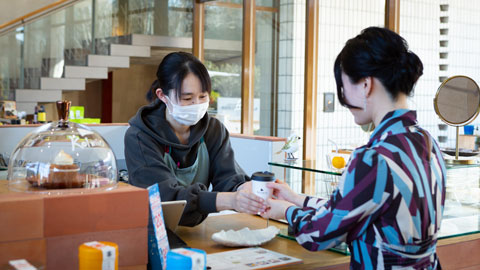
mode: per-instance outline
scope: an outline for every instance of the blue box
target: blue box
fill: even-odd
[[[472,125],[465,125],[464,128],[464,134],[467,135],[473,135],[474,131],[474,126]]]

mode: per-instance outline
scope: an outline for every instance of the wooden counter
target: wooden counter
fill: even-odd
[[[246,214],[228,214],[208,217],[203,223],[193,228],[180,226],[177,230],[177,234],[191,247],[205,250],[208,254],[213,253],[232,250],[233,248],[225,247],[214,242],[211,238],[212,234],[221,230],[227,230],[229,229],[238,230],[245,227],[252,229],[266,228],[266,220],[260,217]],[[331,270],[344,269],[349,269],[350,256],[343,255],[332,251],[327,251],[310,252],[299,245],[296,241],[290,240],[278,236],[260,247],[299,258],[303,260],[303,264],[291,265],[280,269],[327,269]],[[460,269],[467,270],[480,269],[480,256],[478,256],[480,249],[480,234],[473,234],[464,236],[439,240],[437,248],[437,253],[440,259],[443,269]],[[288,225],[270,220],[270,224],[284,229]]]
[[[211,238],[212,234],[221,230],[227,230],[229,229],[238,230],[245,227],[252,229],[266,228],[266,220],[260,217],[246,214],[228,214],[208,217],[203,223],[193,228],[187,227],[179,227],[176,232],[190,247],[206,250],[207,254],[231,250],[236,248],[226,247],[216,243]],[[293,265],[289,265],[283,269],[349,269],[349,265],[350,257],[345,255],[330,251],[309,252],[294,241],[277,236],[272,240],[260,247],[299,258],[303,260],[303,264]],[[269,225],[273,225],[279,228],[284,228],[288,225],[270,220]],[[336,266],[333,268],[329,268],[329,266]]]
[[[219,231],[231,229],[238,230],[248,226],[251,229],[258,229],[266,227],[266,220],[260,217],[246,214],[230,214],[226,215],[209,216],[202,224],[192,228],[180,226],[177,230],[177,234],[191,247],[204,250],[208,253],[213,253],[232,250],[235,248],[225,247],[214,242],[211,238],[212,234]],[[309,252],[294,241],[277,236],[273,240],[261,246],[267,249],[299,258],[303,260],[303,264],[291,265],[282,269],[349,269],[349,265],[350,257],[345,255],[330,251]],[[480,233],[438,240],[437,251],[443,269],[454,269],[469,270],[480,269],[480,256],[478,256],[480,249]],[[0,181],[0,197],[6,195],[7,191],[7,181]],[[284,229],[288,225],[270,220],[270,224]],[[145,266],[131,269],[144,269]]]
[[[148,209],[148,191],[140,188],[123,183],[119,183],[117,188],[109,191],[87,192],[81,192],[69,194],[44,194],[20,193],[8,190],[8,181],[0,179],[0,269],[7,265],[9,260],[23,258],[38,266],[42,266],[46,269],[78,269],[78,247],[83,243],[93,241],[110,241],[118,244],[120,254],[118,260],[120,270],[145,270],[148,259],[147,253]]]

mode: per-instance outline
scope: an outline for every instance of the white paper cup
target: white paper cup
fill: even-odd
[[[268,199],[272,197],[273,190],[272,189],[267,187],[267,183],[275,181],[275,177],[273,173],[264,171],[266,172],[255,172],[252,176],[252,192],[266,201]]]

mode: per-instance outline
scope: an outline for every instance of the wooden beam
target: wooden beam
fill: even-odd
[[[72,0],[60,0],[58,1],[50,4],[31,12],[25,15],[0,25],[0,31],[3,31],[3,29],[13,25],[16,24],[22,24],[31,19],[40,16],[44,15],[48,13],[64,7],[65,6],[71,4],[76,1]]]
[[[244,5],[240,4],[225,2],[219,2],[214,1],[210,2],[205,2],[205,5],[212,6],[224,7],[229,8],[242,8],[243,6]],[[274,7],[262,6],[257,6],[254,8],[258,11],[259,11],[278,12],[278,8]]]
[[[197,1],[194,1],[193,20],[193,38],[192,43],[193,53],[200,61],[204,62],[204,27],[205,23],[204,18],[205,12],[205,7],[204,3],[201,3]]]
[[[399,30],[400,8],[400,0],[386,0],[385,5],[385,28],[389,29],[397,33],[399,33],[400,29]]]
[[[317,119],[316,115],[317,103],[317,88],[318,66],[318,36],[319,14],[319,4],[317,0],[307,0],[306,7],[306,17],[305,70],[304,108],[304,120],[303,143],[303,160],[311,161],[316,159],[316,135]],[[303,174],[302,192],[309,194],[314,194],[315,190],[315,175],[311,173],[303,171],[302,176]]]
[[[278,12],[278,8],[272,7],[261,6],[257,6],[256,9],[258,11],[265,11],[269,12],[276,13]]]
[[[241,133],[244,134],[253,135],[253,107],[254,85],[255,52],[255,19],[256,15],[255,4],[255,0],[243,0],[243,26],[242,49],[242,61],[241,84],[242,98],[241,127]]]
[[[223,7],[230,8],[243,8],[244,6],[245,5],[235,3],[225,2],[221,2],[214,1],[210,2],[205,2],[206,5],[211,6]]]

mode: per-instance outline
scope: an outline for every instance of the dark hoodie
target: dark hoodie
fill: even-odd
[[[194,226],[202,222],[209,213],[216,212],[216,200],[217,192],[223,192],[236,191],[237,187],[250,179],[236,163],[229,139],[229,133],[221,122],[207,114],[195,125],[190,127],[190,134],[187,146],[181,144],[165,117],[166,107],[159,99],[152,103],[139,109],[137,113],[129,122],[130,126],[125,134],[125,156],[131,184],[145,188],[158,182],[162,201],[186,200],[187,204],[180,222],[181,225]],[[166,147],[171,146],[171,155],[174,161],[180,163],[180,168],[188,167],[194,164],[197,157],[197,151],[203,136],[208,151],[210,164],[209,173],[209,182],[214,187],[212,192],[207,191],[208,187],[200,183],[196,183],[186,187],[180,185],[175,176],[166,165],[163,158]]]

